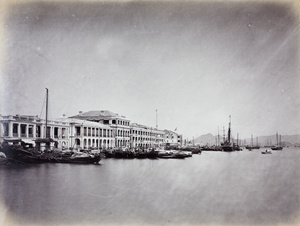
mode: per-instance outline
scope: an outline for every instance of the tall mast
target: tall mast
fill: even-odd
[[[48,90],[46,87],[46,138],[49,138],[48,129],[47,130],[48,120]]]
[[[218,136],[217,141],[217,145],[218,147],[220,142],[219,133],[219,126],[218,128]]]
[[[158,129],[158,119],[157,108],[156,111],[156,129]]]
[[[281,146],[281,135],[279,135],[279,146]]]
[[[150,138],[150,148],[152,148],[152,128],[151,126],[150,136],[149,140]]]
[[[230,142],[231,128],[231,114],[229,117],[229,122],[228,135],[228,142]]]

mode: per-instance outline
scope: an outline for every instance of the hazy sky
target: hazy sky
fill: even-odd
[[[229,116],[232,115],[232,130],[234,137],[238,133],[241,138],[279,133],[283,135],[300,133],[299,19],[295,11],[300,6],[295,0],[288,3],[271,2],[267,3],[239,2],[234,3],[190,1],[138,2],[110,2],[100,1],[87,3],[73,2],[65,3],[37,1],[33,3],[7,4],[2,26],[4,30],[2,50],[1,85],[1,114],[21,114],[40,115],[45,97],[45,87],[49,88],[50,102],[50,114],[53,118],[78,114],[78,111],[107,110],[126,116],[130,121],[155,127],[156,121],[155,109],[158,109],[158,128],[175,130],[190,138],[209,133],[217,134],[219,126],[221,135],[224,126],[227,131]]]

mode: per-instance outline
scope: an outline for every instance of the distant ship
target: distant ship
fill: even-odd
[[[256,138],[256,144],[257,142],[256,146],[254,145],[253,144],[253,135],[251,135],[251,146],[246,146],[246,150],[247,148],[250,152],[252,149],[260,149],[260,146],[258,144],[258,138]]]
[[[228,133],[227,140],[225,140],[222,144],[221,142],[222,151],[226,152],[230,152],[235,151],[234,148],[233,144],[230,142],[231,134],[231,116],[229,116],[230,120],[229,119],[229,124]]]
[[[282,150],[283,148],[281,145],[281,138],[278,144],[278,133],[276,133],[276,139],[277,145],[273,147],[270,148],[273,150]]]

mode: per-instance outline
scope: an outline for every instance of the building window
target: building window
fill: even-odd
[[[54,138],[58,138],[58,127],[54,127]]]
[[[75,127],[76,135],[76,136],[80,136],[81,135],[80,131],[81,133],[80,128],[81,127]]]
[[[49,127],[47,126],[46,134],[46,138],[52,137],[51,136],[51,127]]]
[[[63,139],[66,138],[66,128],[62,128],[62,137]]]
[[[33,137],[33,125],[29,125],[28,129],[28,133],[29,137]]]
[[[36,129],[36,137],[40,138],[41,136],[41,126],[37,126]]]
[[[14,137],[18,137],[18,124],[13,124],[13,135]]]
[[[9,136],[9,124],[7,123],[3,123],[3,130],[4,128],[3,135],[5,136]]]
[[[88,140],[84,139],[84,149],[88,148],[87,147],[87,141]]]
[[[26,125],[25,124],[21,124],[21,137],[26,137]]]

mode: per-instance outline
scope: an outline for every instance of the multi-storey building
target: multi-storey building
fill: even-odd
[[[104,149],[118,147],[128,147],[135,148],[140,147],[144,148],[155,147],[161,147],[167,144],[172,145],[182,145],[182,136],[170,130],[160,130],[147,126],[134,123],[130,124],[130,120],[123,116],[104,110],[106,111],[91,111],[83,113],[81,112],[77,115],[67,118],[51,120],[47,120],[47,133],[49,137],[56,141],[56,147],[63,149],[71,148],[78,149]],[[36,116],[19,115],[13,116],[12,115],[4,116],[0,115],[0,141],[17,138],[27,142],[32,142],[37,138],[46,138],[46,121]]]
[[[113,136],[115,140],[114,143],[115,141],[114,147],[121,147],[130,146],[130,120],[126,119],[126,117],[125,116],[121,116],[115,113],[105,110],[98,110],[96,111],[89,111],[84,113],[80,112],[78,113],[80,114],[71,117],[69,118],[74,118],[95,122],[102,123],[102,124],[110,126],[112,129],[114,134]]]
[[[102,149],[113,148],[115,145],[114,131],[111,127],[102,123],[89,121],[72,118],[65,119],[69,123],[70,133],[70,147],[77,149]]]
[[[24,141],[30,142],[38,138],[46,138],[46,125],[45,120],[41,119],[36,116],[20,115],[13,116],[13,115],[4,116],[0,115],[0,143],[5,139],[9,139],[13,138],[17,139],[21,139]],[[69,147],[69,123],[55,120],[47,120],[47,133],[51,136],[49,137],[57,141],[57,147],[60,148]]]
[[[154,129],[154,128],[143,125],[137,124],[138,123],[133,123],[129,126],[131,127],[130,133],[131,147],[135,148],[139,147],[143,148],[156,147],[161,147],[164,143],[164,133],[162,130]]]
[[[182,145],[182,135],[180,135],[177,133],[173,131],[168,130],[164,130],[165,138],[165,143],[168,145],[176,145],[174,146]]]

